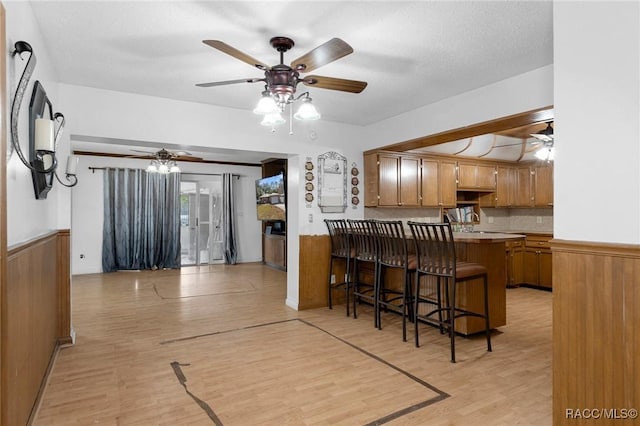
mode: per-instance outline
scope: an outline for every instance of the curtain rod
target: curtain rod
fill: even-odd
[[[221,176],[224,174],[220,173],[202,173],[184,172],[180,172],[181,175],[195,175],[216,176]],[[92,171],[93,174],[97,170],[105,170],[109,168],[105,167],[93,167],[89,166],[88,169]],[[240,178],[241,177],[246,177],[242,175],[232,174],[234,173],[230,174],[234,177]]]

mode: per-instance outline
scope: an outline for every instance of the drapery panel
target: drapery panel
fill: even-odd
[[[151,173],[137,169],[120,169],[106,168],[104,172],[103,180],[104,188],[104,215],[102,261],[103,271],[172,268],[179,268],[181,260],[180,253],[180,173],[165,174]]]
[[[224,241],[224,259],[226,264],[236,264],[237,262],[236,224],[235,215],[235,197],[233,183],[233,176],[229,173],[223,173],[223,186],[222,190],[223,194],[223,219]]]

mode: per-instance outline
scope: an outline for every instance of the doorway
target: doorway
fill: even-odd
[[[182,180],[180,187],[180,210],[181,266],[193,266],[219,263],[223,263],[222,196],[222,178],[207,176],[208,181]]]

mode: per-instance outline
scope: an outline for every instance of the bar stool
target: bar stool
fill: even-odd
[[[418,324],[422,319],[424,322],[437,324],[441,330],[446,329],[450,335],[451,362],[455,364],[455,319],[465,316],[473,316],[483,318],[485,322],[485,329],[488,352],[492,351],[490,334],[487,269],[482,265],[470,262],[458,262],[456,257],[455,244],[451,227],[449,223],[430,224],[409,221],[408,225],[413,236],[417,260],[414,295],[414,307],[415,345],[419,348],[419,339]],[[457,306],[456,291],[458,283],[482,278],[484,293],[484,313],[472,312]],[[420,276],[431,276],[436,278],[436,299],[425,297],[421,292]],[[419,304],[435,305],[435,309],[430,310],[425,314],[419,314]],[[430,318],[435,314],[439,315],[437,320]],[[444,289],[441,288],[441,281],[444,281]],[[442,293],[445,297],[444,305],[442,301]]]
[[[357,303],[363,300],[371,304],[374,308],[374,326],[377,327],[376,304],[376,297],[375,299],[377,284],[376,280],[378,264],[378,247],[376,238],[374,225],[371,220],[356,220],[348,219],[347,221],[352,239],[354,251],[353,266],[354,271],[352,283],[353,291],[353,316],[357,319]],[[363,262],[371,264],[374,270],[374,276],[373,283],[364,281],[360,275],[360,267]]]
[[[382,329],[381,316],[381,309],[391,310],[402,315],[403,341],[406,341],[406,321],[408,316],[413,322],[413,310],[410,275],[416,271],[416,256],[408,253],[407,242],[402,221],[384,221],[374,220],[380,253],[378,259],[377,277],[376,312],[378,328]],[[402,283],[400,288],[390,286],[384,278],[384,271],[390,268],[402,270]]]
[[[328,300],[329,308],[332,309],[333,303],[333,291],[343,289],[345,294],[346,315],[350,317],[350,296],[351,290],[350,286],[351,272],[351,262],[354,256],[355,251],[351,246],[349,229],[345,219],[325,219],[324,221],[328,229],[331,242],[331,249],[330,264],[328,280]],[[344,281],[339,281],[336,276],[335,282],[331,282],[334,274],[334,265],[335,261],[344,261],[345,265],[345,277]]]

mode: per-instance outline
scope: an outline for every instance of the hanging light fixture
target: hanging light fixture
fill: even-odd
[[[262,93],[262,96],[253,112],[264,116],[260,124],[264,126],[271,127],[275,132],[275,126],[283,124],[287,121],[281,116],[286,107],[292,108],[292,104],[300,99],[302,102],[297,112],[292,117],[301,121],[310,121],[317,120],[321,118],[320,114],[312,103],[312,99],[307,91],[297,97],[289,96],[283,96],[279,93],[273,93],[265,89]]]
[[[540,160],[546,161],[549,162],[554,160],[554,158],[555,150],[553,145],[553,141],[544,144],[544,146],[539,149],[535,152],[535,156]]]
[[[256,107],[253,111],[256,114],[264,115],[269,114],[279,113],[280,111],[274,99],[267,90],[262,92],[262,97],[259,101]]]
[[[176,161],[174,160],[175,154],[168,151],[164,149],[162,149],[156,153],[156,159],[152,160],[148,167],[146,168],[146,172],[151,173],[169,174],[170,173],[179,173],[180,169],[177,165]]]
[[[302,103],[298,110],[293,116],[298,120],[308,121],[317,120],[321,118],[320,114],[312,103],[312,99],[307,92],[305,97],[302,99]]]
[[[286,122],[284,118],[281,115],[279,111],[278,112],[266,114],[264,115],[263,119],[260,124],[264,126],[271,126],[271,127],[282,124]]]

